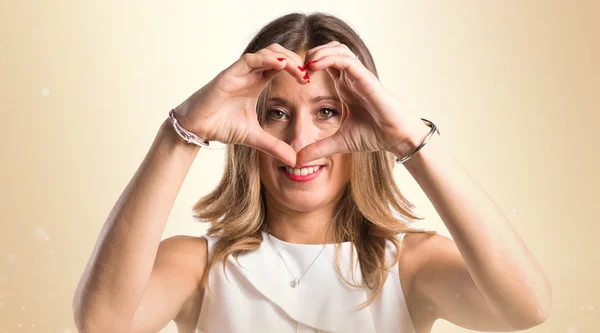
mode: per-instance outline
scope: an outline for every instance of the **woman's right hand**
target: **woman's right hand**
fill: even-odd
[[[299,84],[308,84],[304,77],[306,73],[299,68],[302,64],[302,59],[295,53],[276,43],[254,53],[247,53],[243,55],[234,63],[220,73],[206,85],[197,91],[175,109],[176,117],[182,126],[202,139],[231,144],[240,144],[250,146],[265,152],[291,166],[295,166],[296,158],[296,151],[288,144],[276,138],[262,129],[257,119],[256,108],[259,95],[267,85],[270,80],[284,70],[297,79]]]

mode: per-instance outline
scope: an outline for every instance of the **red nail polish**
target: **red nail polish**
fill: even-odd
[[[317,62],[319,60],[312,60],[308,63],[311,64],[313,64]]]
[[[306,71],[306,68],[299,66],[298,65],[298,69],[301,71]]]
[[[308,81],[309,84],[310,82],[310,78],[308,74],[309,73],[306,73],[303,78],[304,79]]]
[[[285,58],[277,58],[277,60],[281,61],[285,60]]]

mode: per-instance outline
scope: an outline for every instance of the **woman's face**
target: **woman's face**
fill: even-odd
[[[342,109],[332,80],[326,71],[316,72],[310,79],[310,84],[300,85],[289,73],[283,71],[272,80],[271,98],[267,102],[267,109],[262,120],[262,126],[265,131],[288,144],[298,152],[302,148],[312,143],[330,136],[336,132],[340,125]],[[288,209],[299,212],[308,212],[320,208],[332,206],[336,203],[350,179],[350,154],[336,154],[305,163],[306,166],[318,166],[319,170],[312,174],[302,175],[312,172],[311,168],[301,170],[297,176],[298,170],[286,170],[283,162],[259,150],[259,164],[261,181],[267,192],[267,205],[277,204],[281,209]]]

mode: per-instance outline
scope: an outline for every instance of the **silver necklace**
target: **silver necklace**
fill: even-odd
[[[285,260],[278,249],[275,245],[271,238],[272,236],[267,232],[269,239],[271,243],[275,248],[279,256],[280,256],[284,263],[292,279],[290,283],[291,287],[295,288],[295,287],[299,285],[300,281],[312,266],[317,259],[326,247],[327,243],[324,244],[321,250],[318,254],[313,261],[305,271],[300,278],[298,278],[294,277]]]

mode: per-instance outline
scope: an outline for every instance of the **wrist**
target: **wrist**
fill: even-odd
[[[200,150],[200,146],[190,143],[184,140],[176,131],[169,116],[163,122],[160,127],[159,134],[162,142],[171,149],[181,152],[185,155],[195,155]]]
[[[388,150],[393,154],[399,159],[401,159],[413,152],[425,139],[431,131],[431,127],[428,126],[423,122],[420,119],[419,122],[412,126],[406,139],[399,144]]]

